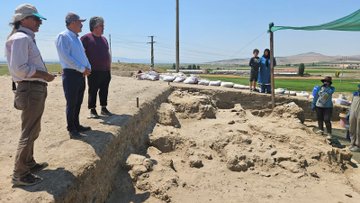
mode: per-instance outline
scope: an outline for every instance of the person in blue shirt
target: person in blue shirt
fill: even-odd
[[[79,119],[79,115],[85,89],[85,77],[91,75],[91,66],[85,54],[84,48],[77,34],[82,31],[82,24],[85,20],[80,18],[77,14],[72,13],[68,13],[65,19],[67,29],[59,34],[56,41],[56,46],[63,72],[62,79],[64,92],[66,100],[66,110],[67,128],[71,139],[79,139],[84,136],[79,133],[90,130],[92,128],[80,125]]]
[[[331,120],[333,108],[332,96],[335,91],[335,89],[332,85],[332,79],[330,76],[326,76],[325,78],[320,81],[324,84],[321,86],[315,86],[312,93],[313,97],[313,99],[311,107],[314,112],[316,110],[318,123],[319,131],[316,132],[319,134],[324,134],[324,128],[323,124],[325,123],[327,132],[327,139],[331,140],[332,136],[331,135],[332,131]]]
[[[350,151],[355,152],[360,152],[360,84],[358,84],[358,91],[354,92],[353,95],[352,103],[350,109],[349,128],[349,132],[351,136],[351,140]]]
[[[271,92],[271,67],[270,54],[270,50],[265,48],[263,56],[260,59],[260,65],[258,77],[258,84],[259,84],[261,89],[260,90],[261,93],[266,93],[270,94]],[[276,61],[274,57],[274,68],[276,65]]]

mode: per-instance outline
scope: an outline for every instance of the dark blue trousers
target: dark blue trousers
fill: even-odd
[[[262,85],[261,83],[260,88],[261,86],[260,91],[262,93],[266,93],[270,94],[271,92],[271,85]]]
[[[83,99],[85,88],[85,78],[82,73],[75,70],[69,69],[64,69],[63,72],[62,80],[63,84],[63,88],[66,100],[66,110],[67,126],[67,130],[70,131],[77,131],[80,125],[79,119],[79,115],[81,106]]]

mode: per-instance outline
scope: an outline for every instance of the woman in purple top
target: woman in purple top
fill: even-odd
[[[85,52],[90,63],[92,68],[92,74],[88,76],[88,107],[90,110],[90,118],[99,118],[96,109],[96,103],[97,93],[99,92],[100,103],[101,109],[101,114],[106,116],[110,116],[111,114],[106,107],[107,105],[107,101],[109,84],[111,79],[111,73],[110,69],[111,63],[111,58],[109,50],[109,45],[105,37],[103,37],[104,29],[104,21],[102,17],[92,17],[90,20],[90,30],[91,32],[81,37],[82,43],[85,49]]]

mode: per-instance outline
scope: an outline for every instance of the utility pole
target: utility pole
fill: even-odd
[[[150,44],[151,44],[151,68],[153,71],[154,67],[154,45],[153,47],[154,43],[156,43],[154,40],[154,36],[149,36],[151,39],[151,41],[147,43]]]
[[[269,25],[270,39],[270,56],[271,74],[271,99],[272,107],[274,110],[275,106],[275,94],[274,90],[275,88],[274,73],[274,35],[271,29],[274,25],[274,23],[270,23]]]
[[[180,61],[179,52],[179,0],[176,0],[176,72],[179,72]]]
[[[109,61],[112,61],[112,51],[111,38],[111,34],[109,34],[109,48],[110,58],[111,60]]]

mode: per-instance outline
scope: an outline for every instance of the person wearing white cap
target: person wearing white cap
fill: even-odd
[[[13,29],[6,42],[6,55],[10,74],[14,82],[18,84],[15,93],[14,107],[22,112],[21,117],[22,123],[21,136],[19,142],[15,159],[15,164],[12,182],[14,186],[24,186],[33,185],[41,182],[42,178],[33,174],[43,169],[49,165],[46,162],[42,163],[37,163],[33,157],[34,141],[38,138],[41,127],[41,118],[44,110],[45,102],[47,95],[47,82],[53,81],[55,76],[49,73],[43,61],[39,50],[35,42],[35,32],[39,32],[39,28],[45,18],[40,15],[35,7],[29,4],[22,4],[15,9],[15,13],[11,24]]]
[[[66,109],[67,129],[71,139],[80,139],[84,136],[80,132],[91,130],[91,128],[80,125],[79,116],[80,111],[85,89],[85,77],[91,74],[91,66],[85,54],[84,48],[77,34],[82,31],[82,23],[86,20],[80,18],[76,13],[68,13],[65,19],[67,29],[59,34],[56,41],[56,45],[58,54],[63,71],[62,79],[64,92],[66,100]]]

